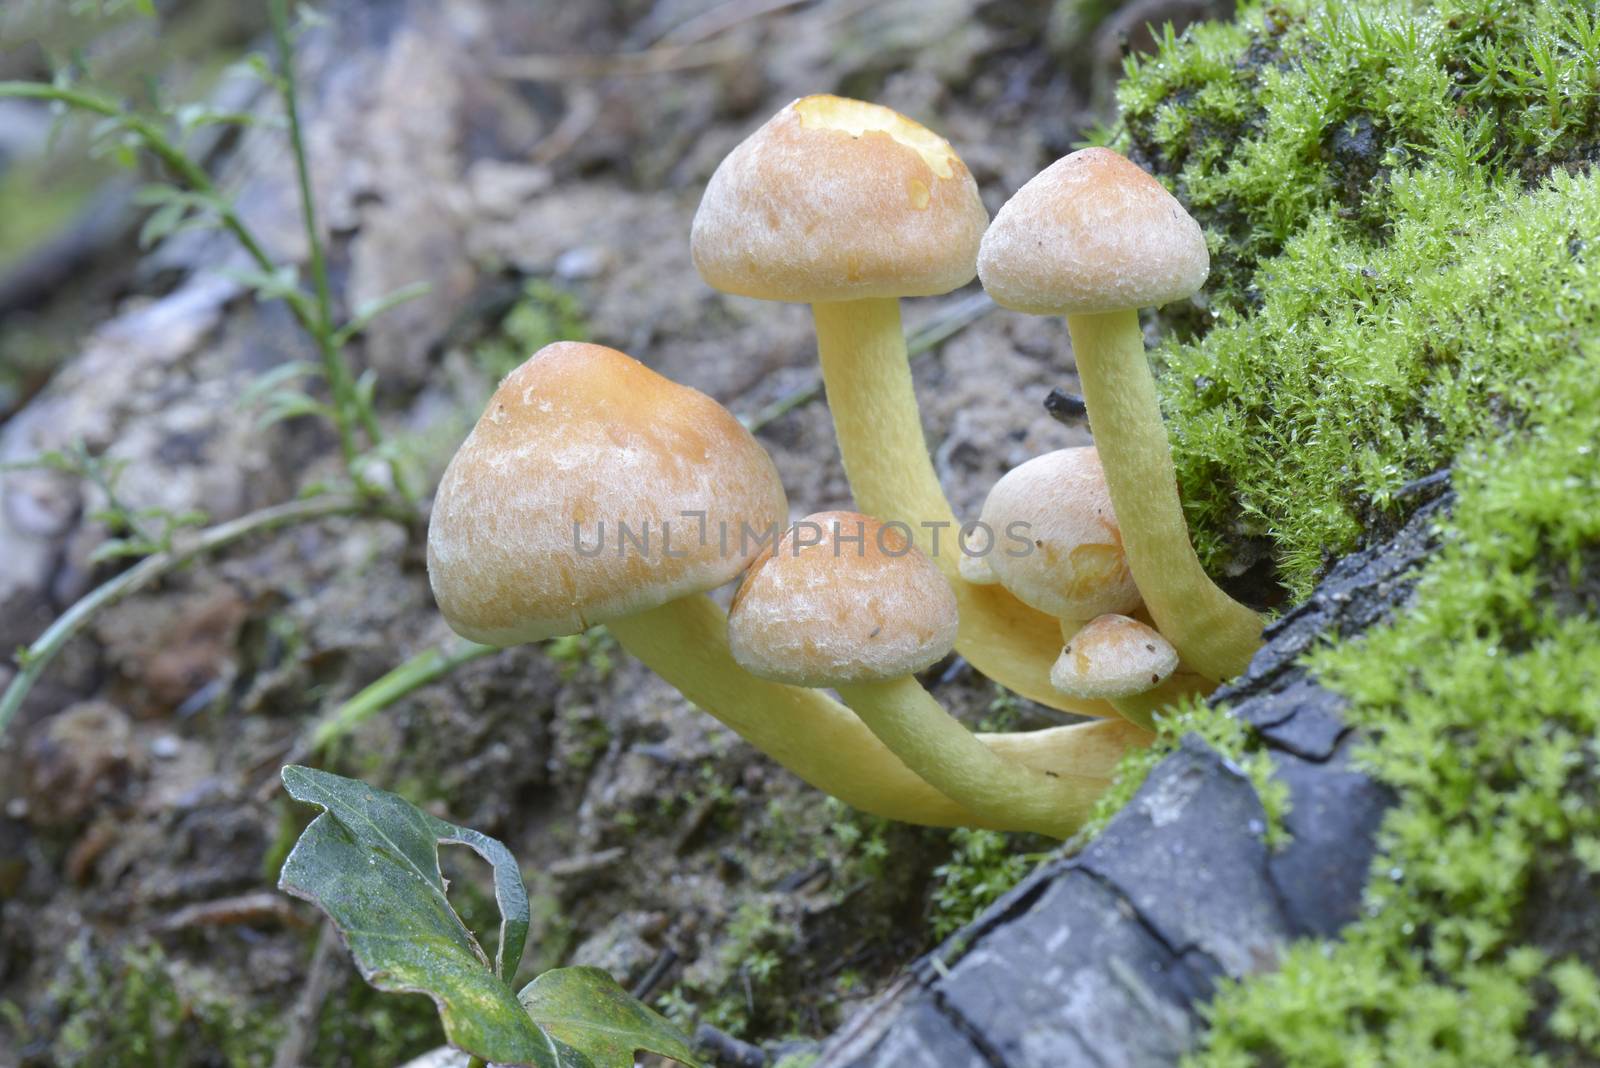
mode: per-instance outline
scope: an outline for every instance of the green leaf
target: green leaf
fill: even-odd
[[[223,270],[220,274],[253,290],[259,300],[290,299],[299,294],[298,273],[292,265],[283,265],[270,272],[246,268]]]
[[[302,360],[291,360],[277,366],[259,376],[241,391],[237,402],[240,407],[251,407],[268,394],[274,392],[287,383],[296,379],[316,377],[322,375],[322,369],[316,364]]]
[[[160,550],[161,546],[139,538],[112,538],[103,542],[92,551],[89,557],[89,563],[97,564],[116,559],[147,556]]]
[[[357,307],[352,318],[334,334],[335,345],[341,347],[351,339],[365,330],[373,320],[386,311],[427,294],[432,287],[426,282],[417,282],[403,287],[379,298],[364,302]]]
[[[266,398],[263,404],[263,411],[258,421],[258,427],[264,429],[286,420],[307,416],[313,416],[333,419],[333,410],[329,406],[316,401],[306,394],[297,391],[285,389],[276,391]]]
[[[172,234],[183,221],[186,210],[185,205],[176,201],[170,201],[149,215],[144,222],[138,234],[138,244],[141,249],[148,249],[160,240]]]
[[[332,918],[366,980],[380,990],[425,993],[437,1003],[448,1041],[468,1053],[496,1063],[541,1068],[593,1068],[586,1058],[539,1028],[521,1007],[506,982],[515,971],[530,922],[527,897],[515,860],[499,841],[424,813],[396,795],[347,778],[300,766],[287,766],[281,774],[289,796],[325,809],[298,839],[280,874],[279,888],[316,903]],[[496,898],[502,917],[498,958],[493,968],[478,942],[450,905],[439,864],[438,845],[442,842],[464,843],[493,866]]]
[[[519,994],[519,999],[533,1021],[563,1042],[584,1052],[597,1068],[633,1068],[636,1051],[648,1051],[700,1068],[685,1040],[667,1020],[627,993],[609,974],[599,968],[579,966],[552,970],[538,977]]]

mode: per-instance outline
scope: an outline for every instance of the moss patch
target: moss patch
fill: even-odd
[[[1330,561],[1354,547],[1362,533],[1399,515],[1406,483],[1448,464],[1465,444],[1518,419],[1530,402],[1530,382],[1568,355],[1575,331],[1598,319],[1600,288],[1581,250],[1600,237],[1592,190],[1549,191],[1547,178],[1600,156],[1600,18],[1581,4],[1520,4],[1486,0],[1421,9],[1364,4],[1359,11],[1302,3],[1248,7],[1234,24],[1197,26],[1133,70],[1118,92],[1125,116],[1118,144],[1168,180],[1206,228],[1215,261],[1207,317],[1178,331],[1203,337],[1161,349],[1162,384],[1188,516],[1203,558],[1219,571],[1269,552],[1290,597],[1304,597]],[[1547,94],[1539,72],[1548,65],[1557,81]]]
[[[1186,507],[1204,557],[1219,572],[1264,549],[1291,599],[1306,595],[1332,559],[1405,517],[1410,481],[1451,464],[1458,497],[1439,556],[1425,568],[1412,610],[1364,638],[1317,651],[1309,665],[1324,683],[1350,698],[1349,718],[1366,732],[1362,760],[1400,799],[1385,823],[1362,918],[1338,944],[1293,947],[1279,972],[1227,988],[1211,1006],[1212,1029],[1195,1066],[1578,1064],[1600,1059],[1600,938],[1592,923],[1600,886],[1600,318],[1600,22],[1590,4],[1452,0],[1429,4],[1339,6],[1300,2],[1245,5],[1237,20],[1167,37],[1159,55],[1129,66],[1117,143],[1169,181],[1206,228],[1216,264],[1206,316],[1177,317],[1177,338],[1158,353]]]
[[[1397,787],[1400,803],[1385,822],[1363,919],[1336,945],[1294,948],[1280,973],[1232,988],[1215,1002],[1209,1046],[1195,1064],[1396,1065],[1579,1064],[1600,1056],[1600,939],[1592,925],[1600,883],[1600,625],[1596,611],[1600,510],[1600,335],[1583,338],[1528,411],[1530,431],[1463,458],[1455,474],[1460,495],[1444,552],[1423,574],[1414,608],[1392,625],[1314,656],[1313,670],[1352,701],[1350,717],[1368,732],[1362,758],[1375,775]]]

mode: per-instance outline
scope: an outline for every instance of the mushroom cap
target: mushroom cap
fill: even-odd
[[[1165,680],[1178,667],[1179,657],[1173,646],[1151,626],[1123,615],[1105,614],[1087,623],[1069,640],[1051,671],[1050,680],[1055,688],[1070,696],[1086,699],[1127,697],[1147,691]]]
[[[943,294],[966,284],[975,276],[977,251],[989,218],[970,173],[947,141],[913,121],[881,105],[828,95],[812,95],[792,102],[735,148],[714,171],[694,219],[690,244],[694,263],[707,284],[725,292],[760,299],[809,303]]]
[[[734,598],[729,617],[729,641],[734,660],[757,677],[808,687],[893,679],[909,675],[937,661],[953,648],[958,625],[957,600],[940,570],[913,545],[904,524],[885,524],[859,513],[837,511],[812,514],[790,528],[766,556],[754,563]]]
[[[786,496],[771,458],[731,414],[699,391],[674,383],[621,352],[598,345],[562,342],[545,347],[505,377],[443,476],[432,510],[427,549],[430,584],[442,612],[454,631],[472,640],[504,646],[575,632],[732,581],[787,520]]]
[[[1091,147],[1061,158],[1029,181],[1002,207],[983,239],[977,267],[986,291],[1000,306],[1039,315],[1098,313],[1162,305],[1194,294],[1209,274],[1209,255],[1200,226],[1156,179],[1114,151]]]
[[[1082,620],[1110,612],[1130,612],[1143,600],[1129,568],[1097,450],[1092,446],[1059,450],[1033,458],[1004,475],[989,492],[980,519],[997,532],[997,543],[987,559],[999,580],[1018,599],[1040,611],[1065,619]]]

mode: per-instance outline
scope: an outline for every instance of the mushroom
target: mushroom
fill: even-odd
[[[735,148],[714,172],[694,218],[690,247],[704,281],[723,292],[766,300],[812,304],[825,387],[847,477],[859,509],[910,526],[916,543],[937,562],[956,591],[962,622],[956,647],[981,673],[1036,701],[1088,714],[1110,715],[1104,703],[1068,701],[1048,686],[1048,669],[1059,647],[1055,627],[996,587],[978,588],[961,580],[955,538],[958,527],[930,460],[914,392],[899,311],[899,297],[945,294],[971,281],[987,216],[971,174],[946,140],[889,108],[836,96],[815,95],[792,102]]]
[[[1214,680],[1240,674],[1261,642],[1262,616],[1230,598],[1204,573],[1189,539],[1154,383],[1145,355],[1137,309],[1185,298],[1200,289],[1209,271],[1208,251],[1200,227],[1155,179],[1113,151],[1092,147],[1061,158],[1023,186],[1002,208],[983,239],[977,270],[987,291],[1001,306],[1032,314],[1066,316],[1085,402],[1134,579],[1159,630],[1174,644],[1185,663]]]
[[[947,797],[997,826],[1066,838],[1081,826],[1106,783],[1094,767],[1088,775],[1040,771],[998,757],[932,698],[912,676],[952,650],[958,626],[956,599],[943,575],[900,528],[857,513],[825,511],[797,523],[768,555],[753,564],[736,596],[729,617],[729,639],[735,660],[756,676],[799,686],[835,688],[843,700],[898,758]]]
[[[1070,637],[1086,621],[1102,614],[1131,612],[1141,604],[1140,591],[1131,574],[1097,450],[1088,446],[1058,450],[1033,458],[1006,473],[989,491],[981,513],[981,522],[1006,536],[1003,544],[987,558],[999,581],[1021,601],[1060,620],[1062,637]]]
[[[999,580],[1024,603],[1059,618],[1062,637],[1070,650],[1090,619],[1124,619],[1142,606],[1140,591],[1132,577],[1097,449],[1090,446],[1059,450],[1028,460],[1002,477],[991,490],[982,510],[982,523],[1007,533],[1006,548],[992,556],[992,566]],[[1059,658],[1050,676],[1053,685],[1071,698],[1108,700],[1122,717],[1153,729],[1153,713],[1180,696],[1210,688],[1191,671],[1174,674],[1176,662],[1151,681],[1148,671],[1129,674],[1126,684],[1110,689],[1063,685]],[[1168,641],[1143,622],[1128,620],[1149,633],[1156,643],[1170,649]]]
[[[1212,687],[1191,672],[1183,672],[1176,649],[1157,631],[1139,619],[1112,613],[1098,616],[1081,627],[1068,640],[1051,673],[1052,683],[1068,695],[1110,699],[1126,718],[1153,729],[1155,715],[1184,696],[1206,692]]]
[[[848,709],[818,692],[764,682],[739,669],[728,651],[725,614],[704,592],[730,581],[779,534],[787,518],[787,502],[771,460],[731,414],[705,395],[672,382],[618,351],[593,344],[559,343],[544,348],[505,378],[446,471],[434,501],[428,536],[429,581],[448,624],[466,638],[498,645],[535,641],[607,623],[621,645],[697,704],[804,780],[869,813],[929,825],[989,825],[918,779],[888,752]],[[1049,767],[1077,761],[1109,777],[1122,748],[1145,740],[1143,733],[1116,720],[1091,725],[985,739],[998,751]]]

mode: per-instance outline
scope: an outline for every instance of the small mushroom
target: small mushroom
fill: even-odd
[[[735,148],[714,172],[696,214],[690,239],[693,259],[705,282],[724,292],[766,300],[808,303],[813,308],[826,391],[845,469],[858,508],[911,527],[914,539],[950,579],[961,606],[960,651],[979,671],[1034,700],[1086,714],[1107,715],[1111,710],[1096,702],[1071,702],[1048,687],[1048,669],[1058,647],[1054,627],[996,588],[974,588],[960,579],[957,525],[930,460],[913,386],[899,311],[899,298],[943,294],[970,282],[988,216],[971,175],[947,140],[885,106],[829,95],[814,95],[792,102]]]
[[[428,537],[429,579],[442,612],[453,630],[473,640],[504,646],[572,633],[606,622],[622,646],[698,705],[806,781],[869,813],[929,825],[987,825],[985,821],[935,791],[892,756],[848,709],[818,692],[761,681],[739,668],[729,653],[726,616],[704,593],[731,580],[777,536],[788,516],[785,495],[769,457],[732,415],[709,398],[660,376],[621,352],[595,345],[560,343],[544,348],[505,378],[444,475],[434,502]],[[1108,777],[1120,746],[1144,740],[1110,722],[1025,735],[990,735],[985,744],[1053,766],[1083,750]],[[627,523],[633,540],[622,535],[617,523]],[[743,538],[745,527],[766,538]]]
[[[1007,549],[994,556],[993,566],[999,579],[1023,602],[1059,618],[1063,640],[1071,647],[1087,621],[1098,617],[1122,619],[1142,606],[1139,588],[1133,581],[1097,451],[1093,446],[1055,451],[1033,459],[1008,472],[991,490],[982,512],[982,521],[995,529],[1008,531]],[[1107,693],[1061,685],[1059,661],[1052,670],[1051,683],[1070,697],[1107,699],[1122,717],[1153,730],[1153,714],[1179,696],[1209,688],[1191,672],[1181,672],[1170,686],[1165,684],[1166,675],[1125,692]],[[1167,646],[1166,640],[1152,630],[1156,641]]]
[[[1165,304],[1196,293],[1209,273],[1209,257],[1201,228],[1155,179],[1113,151],[1091,147],[1060,159],[1023,186],[1000,211],[984,237],[977,268],[987,292],[1002,306],[1036,315],[1066,315],[1084,398],[1134,578],[1158,627],[1173,642],[1185,662],[1212,679],[1240,674],[1261,642],[1262,617],[1223,593],[1203,570],[1189,540],[1153,379],[1145,355],[1138,308]]]
[[[1075,695],[1114,698],[1129,697],[1155,688],[1172,676],[1180,664],[1176,650],[1161,634],[1138,620],[1119,614],[1103,614],[1083,625],[1067,643],[1052,670],[1052,683],[1064,692]]]
[[[784,536],[773,552],[754,564],[736,596],[728,621],[734,659],[755,675],[800,686],[831,687],[901,761],[942,793],[996,826],[1066,838],[1081,826],[1105,785],[1102,768],[1086,761],[1087,775],[1071,771],[1043,772],[996,755],[932,698],[912,676],[950,652],[957,632],[957,604],[944,576],[900,530],[858,513],[832,512],[809,516]]]
[[[1105,613],[1125,613],[1137,609],[1142,601],[1123,550],[1121,531],[1111,502],[1097,450],[1092,446],[1057,450],[1031,459],[1006,473],[989,491],[980,517],[983,524],[1007,534],[989,560],[1000,582],[1023,602],[1062,621],[1063,634],[1069,636],[1087,620]]]

